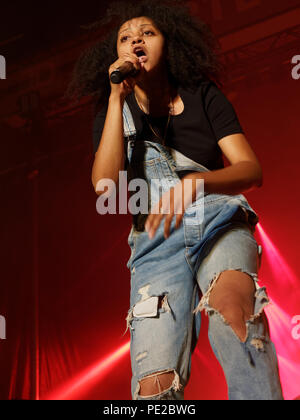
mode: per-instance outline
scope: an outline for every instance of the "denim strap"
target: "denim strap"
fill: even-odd
[[[123,112],[123,124],[124,136],[126,137],[135,136],[136,134],[136,130],[133,118],[130,110],[128,105],[126,101],[124,101]]]

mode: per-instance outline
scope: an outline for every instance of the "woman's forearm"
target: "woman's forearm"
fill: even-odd
[[[95,191],[98,181],[104,178],[108,178],[114,181],[116,185],[118,185],[119,177],[119,171],[124,170],[124,147],[123,124],[123,114],[122,116],[124,101],[120,96],[110,96],[108,106],[106,117],[101,139],[96,153],[92,170],[92,181]]]
[[[185,178],[198,179],[204,179],[204,191],[210,193],[237,195],[254,189],[262,186],[262,169],[256,164],[249,161],[242,161],[221,169],[208,172],[194,172],[186,176]]]

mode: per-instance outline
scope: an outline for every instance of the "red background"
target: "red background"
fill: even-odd
[[[0,127],[1,149],[0,157],[1,213],[1,280],[0,313],[6,320],[6,339],[0,339],[1,399],[75,398],[82,399],[131,399],[130,388],[131,369],[128,350],[120,359],[101,365],[104,360],[129,340],[129,332],[123,337],[129,302],[130,277],[125,265],[129,257],[127,241],[131,220],[130,215],[97,215],[96,198],[90,179],[93,160],[92,143],[92,109],[90,103],[71,104],[61,99],[75,61],[82,49],[92,41],[79,26],[93,21],[106,8],[106,3],[87,1],[84,10],[74,5],[73,11],[59,3],[32,9],[27,3],[16,17],[10,4],[2,6],[5,23],[0,29],[0,54],[6,58],[7,78],[1,81]],[[193,13],[208,21],[225,46],[222,58],[228,63],[229,76],[224,90],[235,107],[247,138],[262,164],[264,177],[264,187],[245,195],[260,217],[260,224],[273,245],[273,250],[256,231],[256,239],[265,247],[259,281],[268,287],[269,294],[274,303],[268,313],[273,337],[279,357],[280,370],[285,397],[290,400],[300,394],[300,341],[292,337],[292,317],[300,314],[299,275],[300,198],[299,193],[299,113],[300,81],[292,78],[292,57],[300,54],[300,27],[289,23],[292,18],[287,12],[299,13],[300,1],[225,1],[203,1],[189,1]],[[186,390],[185,399],[226,399],[226,387],[222,371],[212,353],[207,340],[207,319],[203,316],[199,341],[193,357],[191,378]],[[79,381],[82,374],[98,366],[102,367],[92,379],[84,377],[76,392],[61,394]],[[241,45],[233,51],[224,36],[232,33]],[[252,42],[243,44],[242,28],[252,29]],[[255,34],[258,22],[264,22],[265,36]],[[272,30],[275,16],[282,22],[282,30]],[[283,270],[283,263],[293,271],[292,275]]]

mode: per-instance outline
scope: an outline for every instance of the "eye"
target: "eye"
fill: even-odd
[[[127,40],[128,36],[124,36],[120,38],[120,42],[123,42]],[[142,33],[146,34],[150,34],[149,33],[153,35],[154,35],[154,32],[150,30],[145,31]]]

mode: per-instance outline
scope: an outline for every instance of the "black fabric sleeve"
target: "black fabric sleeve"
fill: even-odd
[[[104,105],[101,109],[96,115],[94,119],[93,126],[93,147],[94,153],[96,153],[99,145],[103,130],[106,117],[107,109],[108,109],[108,105]]]
[[[228,135],[240,133],[244,133],[234,108],[231,103],[220,89],[212,82],[206,87],[205,98],[205,109],[217,142]]]

